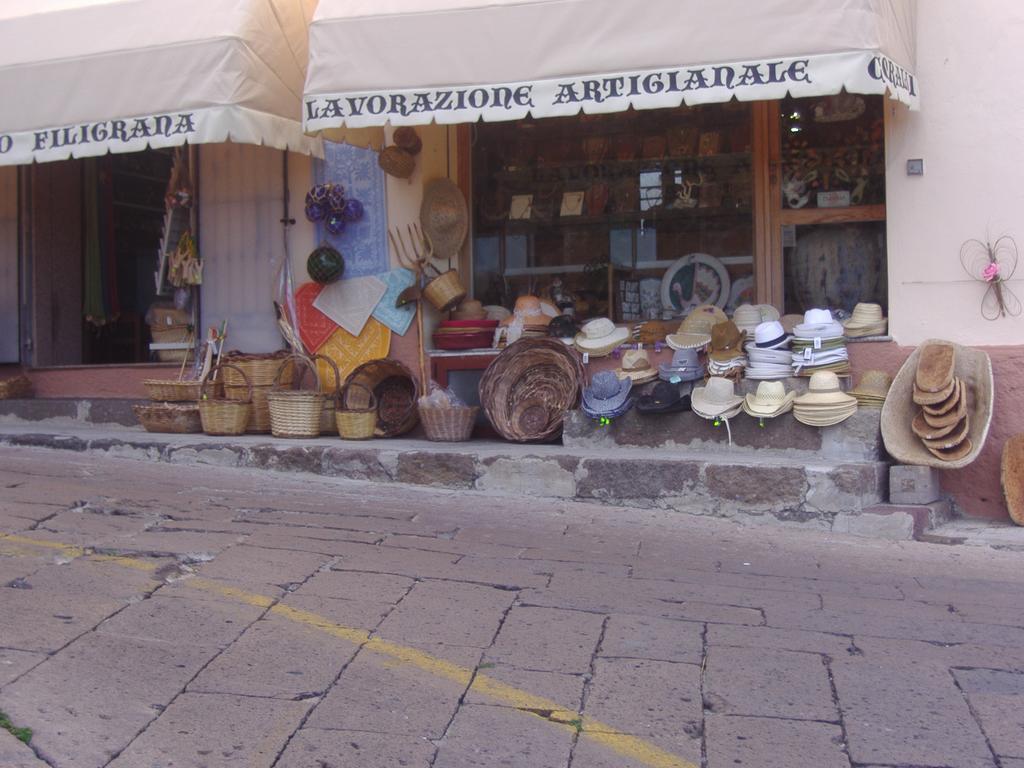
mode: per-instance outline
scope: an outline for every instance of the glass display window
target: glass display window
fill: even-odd
[[[475,297],[487,304],[513,305],[516,296],[529,293],[550,297],[582,317],[609,315],[618,321],[677,316],[694,304],[712,302],[729,308],[754,299],[754,232],[751,105],[735,102],[729,104],[475,125],[472,138],[473,208],[473,284]]]

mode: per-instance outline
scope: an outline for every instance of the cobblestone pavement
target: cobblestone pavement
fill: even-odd
[[[830,768],[871,767],[1024,768],[1024,555],[990,549],[882,542],[577,503],[525,502],[473,492],[439,492],[256,471],[177,466],[30,449],[0,449],[0,708],[15,726],[32,728],[31,749],[0,729],[0,763],[4,768],[181,767],[367,768],[505,766],[528,768]]]

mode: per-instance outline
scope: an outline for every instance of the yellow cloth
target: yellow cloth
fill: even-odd
[[[339,326],[316,352],[329,358],[338,366],[341,384],[356,367],[363,363],[376,359],[386,358],[390,348],[391,332],[389,328],[371,317],[367,321],[358,338]],[[317,364],[323,391],[333,393],[335,385],[333,372],[328,364],[318,359]]]

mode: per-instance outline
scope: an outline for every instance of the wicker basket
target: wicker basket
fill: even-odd
[[[27,376],[22,373],[10,378],[0,380],[0,399],[8,399],[30,397],[32,390],[31,382]]]
[[[271,425],[271,432],[275,437],[296,438],[318,437],[320,433],[320,425],[325,397],[320,390],[320,381],[316,366],[309,358],[301,355],[294,354],[280,364],[280,374],[296,360],[312,373],[314,384],[314,390],[281,390],[280,382],[276,380],[267,395]],[[296,383],[301,386],[302,377],[301,373]]]
[[[399,179],[408,179],[413,173],[415,169],[415,157],[407,151],[395,145],[390,145],[381,150],[378,157],[378,166],[386,173]]]
[[[454,308],[466,297],[467,292],[462,284],[458,274],[454,269],[450,269],[432,280],[423,288],[422,295],[439,311],[444,312]]]
[[[253,396],[252,408],[246,432],[257,434],[269,434],[271,430],[270,414],[267,396],[271,390],[271,386],[253,386]]]
[[[250,384],[247,399],[241,400],[218,397],[207,387],[220,371],[236,367],[230,364],[222,363],[203,380],[200,391],[199,408],[203,432],[210,435],[239,435],[245,432],[252,409],[252,389]],[[246,375],[236,368],[243,377]]]
[[[150,325],[150,334],[154,343],[189,343],[193,340],[191,326],[187,324],[174,324],[170,325]],[[186,349],[174,350],[157,350],[156,355],[159,362],[180,362],[190,357],[193,351],[191,347]]]
[[[321,435],[338,435],[336,416],[337,399],[340,388],[340,372],[333,360],[323,355],[314,354],[310,357],[315,362],[321,360],[325,361],[334,374],[334,385],[325,392],[325,397],[321,416],[320,431]]]
[[[199,408],[196,404],[167,403],[133,404],[133,410],[139,422],[148,432],[161,433],[174,433],[181,434],[202,432],[202,427]]]
[[[428,441],[459,442],[469,440],[474,427],[476,417],[480,409],[474,406],[433,407],[420,405],[417,410]]]
[[[342,439],[351,440],[369,439],[375,435],[377,419],[377,400],[373,393],[358,382],[349,382],[343,390],[339,391],[337,400],[339,404],[336,413],[336,425],[338,434]],[[359,407],[343,408],[340,404],[344,397],[344,392],[351,387],[357,387],[365,393],[367,405]]]
[[[565,412],[576,407],[579,402],[581,386],[585,375],[579,355],[559,341],[545,338],[527,338],[514,342],[493,360],[485,371],[480,383],[481,405],[494,428],[503,438],[518,442],[550,441],[560,436]]]
[[[142,382],[149,398],[154,401],[173,402],[197,402],[200,397],[200,390],[202,382],[190,380],[171,380],[147,379]],[[223,393],[223,388],[217,381],[213,394],[219,395]]]
[[[416,382],[408,368],[393,359],[377,359],[360,365],[347,377],[341,398],[340,408],[344,410],[361,409],[369,406],[370,394],[377,399],[377,418],[376,431],[379,436],[394,437],[405,433],[414,428],[418,420],[416,405],[418,390]],[[351,387],[352,382],[360,384],[360,388]]]
[[[244,399],[247,395],[247,389],[250,384],[255,388],[266,386],[270,387],[274,382],[283,361],[289,362],[281,376],[280,384],[286,387],[292,384],[295,367],[291,364],[290,353],[286,350],[265,354],[248,354],[234,350],[226,353],[222,361],[236,367],[224,371],[225,394],[232,399]]]

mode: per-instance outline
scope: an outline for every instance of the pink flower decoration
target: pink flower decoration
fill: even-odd
[[[990,262],[985,268],[982,273],[982,277],[988,282],[992,282],[998,279],[1000,270],[998,262]]]

